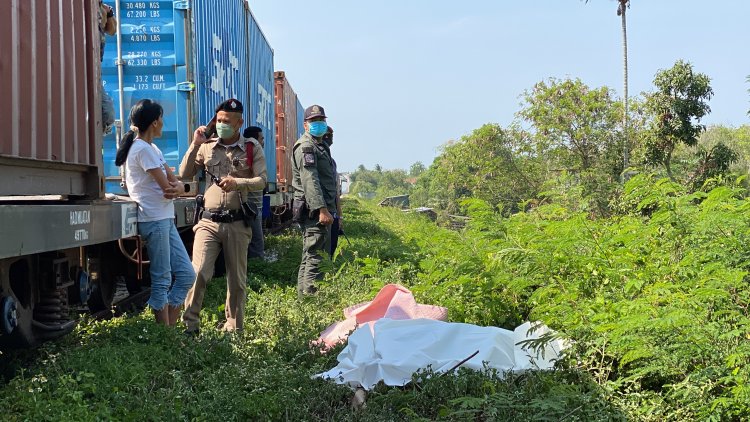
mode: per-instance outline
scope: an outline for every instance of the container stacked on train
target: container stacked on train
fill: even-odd
[[[269,217],[272,200],[277,191],[277,166],[275,138],[274,81],[273,51],[245,0],[222,0],[222,7],[216,7],[216,0],[196,0],[189,2],[120,0],[119,18],[121,25],[123,71],[122,104],[124,121],[130,107],[142,98],[152,98],[164,106],[164,130],[162,138],[156,141],[170,166],[177,168],[189,145],[195,128],[210,121],[214,115],[215,106],[227,98],[236,98],[244,104],[244,126],[260,126],[268,140],[264,148],[268,173],[268,197],[264,202],[264,216]],[[102,66],[105,89],[113,98],[117,116],[120,116],[120,90],[117,65],[118,61],[116,37],[108,37]],[[104,138],[104,165],[108,192],[125,193],[121,187],[119,169],[114,166],[117,137],[114,133]],[[104,0],[115,9],[116,0]]]
[[[103,61],[99,56],[99,32],[95,25],[98,0],[49,2],[0,0],[0,91],[8,95],[0,105],[0,123],[6,130],[0,144],[0,237],[0,343],[32,344],[67,332],[73,325],[64,309],[98,300],[103,310],[111,307],[118,280],[133,276],[135,269],[118,249],[119,241],[136,235],[137,205],[126,197],[105,197],[105,193],[127,194],[114,161],[120,132],[102,136],[100,87],[113,98],[117,116],[127,130],[129,108],[142,98],[151,98],[164,105],[164,137],[156,141],[171,166],[176,168],[189,146],[194,129],[213,118],[215,105],[231,96],[245,103],[244,126],[257,125],[265,131],[268,188],[263,215],[271,216],[271,203],[283,211],[290,193],[287,157],[279,166],[285,182],[278,186],[275,87],[273,51],[244,0],[221,0],[219,9],[215,0],[173,1],[104,0],[115,10],[122,27],[117,37],[107,37]],[[289,87],[287,112],[291,129],[283,136],[283,151],[301,132],[302,106]],[[178,227],[192,224],[193,198],[174,201]],[[119,36],[122,55],[117,54]],[[122,79],[117,65],[122,64]]]
[[[84,304],[95,294],[104,268],[112,268],[111,261],[104,265],[102,245],[109,245],[121,238],[135,235],[136,204],[128,201],[103,201],[102,166],[99,33],[95,25],[98,4],[96,0],[70,0],[57,2],[0,0],[0,92],[4,96],[0,106],[0,124],[6,130],[0,140],[0,293],[0,347],[11,345],[30,345],[68,333],[76,323],[71,318],[70,307]]]
[[[278,191],[280,192],[279,201],[283,203],[285,208],[289,208],[292,200],[292,172],[291,163],[293,146],[296,141],[304,132],[302,115],[303,109],[297,95],[286,77],[286,73],[278,70],[275,74],[276,142],[277,178]],[[277,202],[275,206],[283,206]]]
[[[85,25],[94,11],[93,2],[79,0],[55,3],[50,6],[36,1],[0,2],[0,90],[3,98],[0,102],[0,126],[4,129],[0,140],[0,163],[2,178],[0,185],[0,196],[35,195],[51,195],[96,198],[100,197],[98,170],[101,160],[98,145],[97,123],[101,128],[98,95],[99,58],[94,49],[85,47],[98,41],[98,31]]]

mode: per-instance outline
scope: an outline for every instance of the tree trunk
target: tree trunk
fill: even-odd
[[[622,182],[627,181],[627,169],[629,165],[629,154],[630,150],[629,137],[629,120],[628,97],[628,64],[627,41],[626,18],[626,11],[628,0],[619,0],[620,5],[623,43],[623,72],[624,105],[623,126],[624,131],[623,154],[623,165]]]
[[[676,182],[671,170],[671,158],[672,152],[670,152],[665,156],[664,163],[667,174],[669,178],[672,182]]]

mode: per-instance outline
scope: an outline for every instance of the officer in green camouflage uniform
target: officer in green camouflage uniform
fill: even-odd
[[[296,209],[303,201],[306,205],[306,210],[302,213],[300,222],[303,232],[303,246],[301,263],[298,273],[297,289],[300,295],[314,294],[317,290],[315,282],[324,278],[319,267],[322,260],[321,251],[328,250],[330,231],[336,211],[336,201],[337,191],[335,165],[328,146],[322,139],[327,130],[326,116],[323,108],[317,104],[307,108],[304,113],[305,134],[294,144],[292,167],[293,173],[294,205]]]

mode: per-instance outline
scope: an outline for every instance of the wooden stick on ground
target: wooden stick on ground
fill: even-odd
[[[464,359],[442,374],[440,375],[443,376],[452,372],[459,367],[474,357],[479,353],[479,350],[478,350],[468,357]]]

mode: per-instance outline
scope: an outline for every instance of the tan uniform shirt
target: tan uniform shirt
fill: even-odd
[[[228,175],[234,177],[237,183],[237,190],[225,192],[208,177],[205,195],[205,210],[217,210],[221,209],[236,210],[240,209],[240,202],[247,199],[246,192],[255,191],[261,191],[265,188],[267,179],[267,170],[263,150],[259,143],[253,139],[246,139],[241,136],[236,144],[227,148],[216,138],[212,138],[197,148],[192,142],[180,165],[180,177],[185,178],[193,177],[199,169],[206,168],[217,177],[222,178]],[[247,148],[253,148],[253,162],[252,169],[247,163]]]

